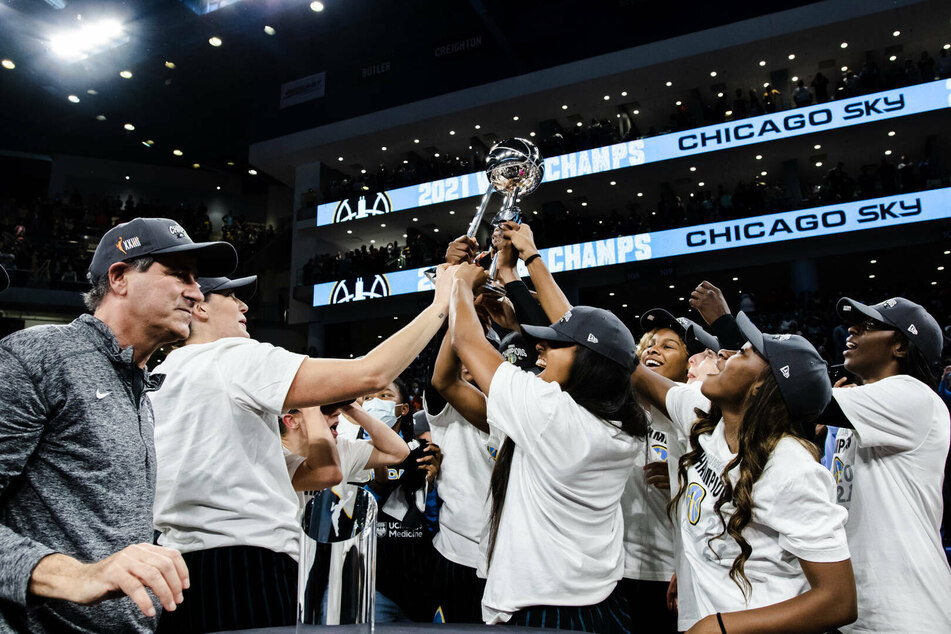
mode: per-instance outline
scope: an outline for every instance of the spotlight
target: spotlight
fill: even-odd
[[[174,62],[170,61],[165,61],[165,63],[164,64],[166,68],[174,70],[176,68],[176,64]]]
[[[70,102],[75,103],[79,103],[81,99],[77,96],[72,94],[67,97]]]
[[[316,0],[310,3],[310,9],[315,12],[322,12],[325,7],[323,3]]]
[[[268,25],[264,25],[264,31],[267,35],[271,36],[275,35],[276,31],[274,28]]]
[[[176,156],[179,157],[183,155],[183,152],[179,149],[175,149],[171,152]]]
[[[252,168],[248,170],[248,174],[254,176],[255,176],[258,174],[257,170],[256,170]]]
[[[128,40],[119,22],[115,20],[105,20],[100,22],[85,24],[75,31],[54,35],[50,41],[50,48],[53,54],[62,59],[69,61],[77,61],[86,58],[90,55],[119,45]]]
[[[121,78],[130,79],[133,77],[133,73],[131,71],[127,70],[121,70],[119,74]]]
[[[129,131],[133,131],[135,130],[135,126],[131,123],[127,123],[123,126],[125,130]],[[104,115],[101,120],[105,119]]]
[[[214,36],[208,39],[208,41],[211,46],[215,47],[219,47],[221,46],[223,42],[219,37],[215,36]]]
[[[8,59],[3,59],[0,63],[1,66],[6,69],[11,70],[15,69],[16,65],[15,64],[12,60]]]

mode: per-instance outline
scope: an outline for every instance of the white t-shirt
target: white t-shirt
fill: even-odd
[[[487,566],[488,540],[482,540],[479,571],[488,578],[483,599],[483,619],[490,624],[508,621],[512,613],[533,605],[579,606],[596,604],[607,598],[623,575],[623,521],[619,498],[633,466],[634,439],[576,404],[557,384],[547,382],[504,362],[493,376],[487,401],[487,415],[490,429],[497,429],[515,442],[504,509],[500,519],[491,567]]]
[[[667,492],[647,483],[644,467],[649,462],[668,462],[668,431],[653,422],[665,417],[657,410],[652,407],[648,414],[651,419],[651,425],[647,438],[635,439],[634,468],[621,496],[621,503],[625,527],[624,547],[625,553],[624,578],[653,581],[669,581],[674,571],[673,527],[666,511],[669,496]]]
[[[436,481],[437,492],[442,502],[439,512],[439,531],[433,539],[434,546],[441,555],[452,562],[472,568],[477,568],[479,560],[479,546],[482,530],[489,513],[487,501],[490,481],[494,461],[486,449],[490,437],[465,420],[448,402],[441,412],[434,416],[427,415],[433,442],[441,448],[443,459]]]
[[[944,467],[949,448],[949,411],[940,398],[923,383],[907,375],[897,375],[860,387],[834,389],[832,394],[855,430],[840,429],[836,438],[832,469],[838,485],[838,501],[849,510],[849,520],[846,526],[857,587],[858,621],[840,629],[853,632],[951,632],[951,573],[938,535],[942,514],[942,483]]]
[[[697,620],[711,614],[764,607],[795,597],[810,589],[798,559],[814,562],[837,562],[850,558],[844,529],[848,513],[835,503],[835,484],[830,474],[801,442],[791,437],[782,438],[771,453],[762,474],[753,486],[753,519],[742,533],[753,549],[744,569],[752,588],[749,601],[728,575],[740,548],[728,533],[718,537],[724,526],[713,508],[725,488],[721,474],[734,456],[726,441],[722,418],[712,432],[697,439],[704,455],[688,469],[686,488],[677,509],[681,538],[684,578],[678,573],[678,592],[695,610],[686,626],[681,619],[679,626],[688,629]],[[705,396],[687,386],[670,389],[666,402],[671,421],[686,431],[696,420],[694,407],[707,407]],[[728,501],[720,510],[727,520],[736,508]],[[730,473],[731,482],[737,482],[739,470],[735,467]]]
[[[186,552],[239,545],[265,548],[298,559],[299,545],[298,504],[282,450],[278,421],[286,395],[305,356],[253,340],[238,337],[220,339],[212,343],[187,345],[172,352],[153,372],[167,375],[161,390],[149,394],[155,415],[155,440],[157,459],[157,479],[153,518],[160,545]]]
[[[365,468],[374,448],[369,439],[365,440],[356,440],[337,436],[336,447],[339,458],[342,476],[341,484],[354,483],[362,483],[368,480],[370,471]],[[290,452],[284,447],[284,454],[289,476],[292,480],[299,466],[304,463],[305,458]],[[307,501],[313,496],[314,491],[296,491],[301,510],[305,506]]]

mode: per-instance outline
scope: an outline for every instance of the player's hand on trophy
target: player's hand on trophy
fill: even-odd
[[[480,292],[488,280],[488,272],[479,265],[469,263],[459,265],[455,268],[454,277],[462,283],[473,289],[474,292]]]
[[[449,244],[446,253],[445,260],[447,264],[451,265],[460,264],[466,262],[471,262],[473,258],[479,250],[478,242],[473,238],[464,235],[459,237]]]
[[[515,313],[514,304],[506,297],[496,297],[489,294],[484,294],[475,299],[477,307],[481,305],[492,320],[500,326],[508,330],[521,332],[521,328]]]
[[[702,281],[691,294],[689,301],[689,305],[697,311],[708,325],[711,324],[722,316],[730,313],[728,305],[720,289],[707,281]]]
[[[502,224],[503,236],[509,240],[518,253],[518,257],[524,260],[538,252],[531,227],[525,223],[519,224],[512,222],[506,222]]]
[[[444,307],[446,310],[446,315],[448,315],[448,308],[454,276],[454,271],[459,265],[440,264],[436,267],[435,280],[435,294],[433,302],[434,306]]]

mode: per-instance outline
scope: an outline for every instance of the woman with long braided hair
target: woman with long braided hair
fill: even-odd
[[[638,391],[689,434],[689,449],[679,460],[677,493],[670,506],[683,548],[677,567],[678,590],[693,613],[680,615],[680,625],[691,633],[794,632],[826,632],[856,619],[855,587],[844,528],[846,514],[834,503],[835,486],[830,474],[818,463],[818,452],[810,440],[814,422],[831,398],[831,387],[825,363],[807,340],[794,335],[763,335],[742,312],[736,322],[749,342],[703,383],[700,392],[674,384],[656,374],[637,367],[632,379]]]

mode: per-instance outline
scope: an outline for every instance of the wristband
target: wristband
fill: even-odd
[[[720,612],[719,611],[716,615],[721,634],[727,634],[726,630],[723,623],[722,616]]]
[[[537,251],[536,253],[530,256],[524,260],[524,264],[527,266],[533,261],[537,258],[540,258],[540,255]]]

